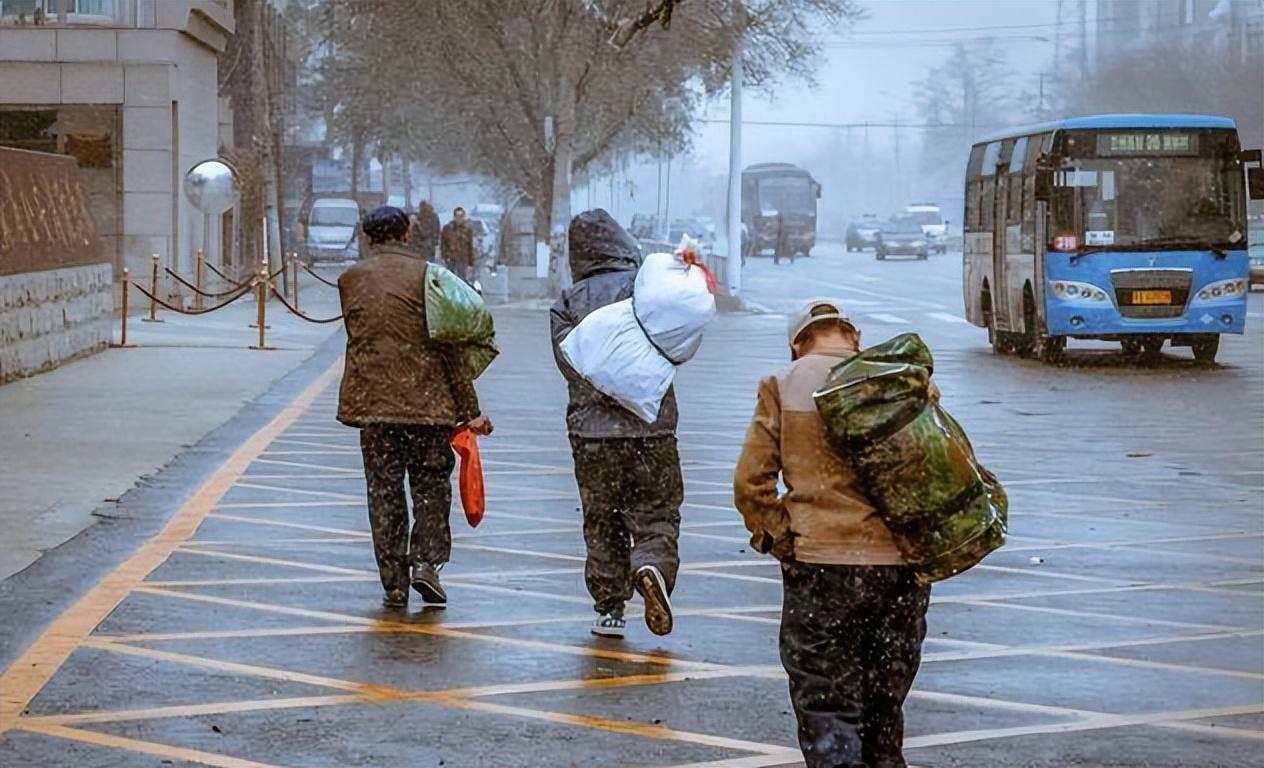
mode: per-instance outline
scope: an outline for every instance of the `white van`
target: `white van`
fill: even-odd
[[[360,218],[360,208],[355,200],[347,198],[319,198],[313,202],[306,223],[307,227],[306,246],[308,258],[313,261],[335,261],[356,260],[359,255],[356,235]]]
[[[947,249],[947,223],[943,218],[939,206],[933,203],[908,204],[905,208],[906,213],[921,225],[922,231],[933,250],[939,253],[945,253]]]

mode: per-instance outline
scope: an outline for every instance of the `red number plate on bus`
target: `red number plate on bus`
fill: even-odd
[[[1134,290],[1132,293],[1132,305],[1170,305],[1172,302],[1172,294],[1170,290]]]

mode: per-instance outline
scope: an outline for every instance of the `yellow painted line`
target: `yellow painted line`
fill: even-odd
[[[352,615],[302,609],[281,605],[269,604],[201,594],[138,587],[136,591],[149,594],[161,595],[200,602],[265,611],[275,613],[333,620],[353,624],[366,624],[376,627],[375,631],[386,632],[423,634],[458,639],[467,639],[552,652],[638,663],[697,669],[715,669],[723,665],[675,659],[670,657],[623,652],[603,648],[576,646],[470,632],[439,625],[383,622]]]
[[[118,606],[134,587],[165,561],[179,545],[193,536],[201,523],[238,478],[275,438],[292,424],[339,372],[341,364],[340,358],[278,415],[241,445],[171,518],[158,534],[146,541],[134,554],[91,589],[73,606],[52,622],[35,641],[0,677],[0,735],[14,726],[29,703],[59,669],[76,647],[80,646],[96,626]]]
[[[225,552],[197,547],[187,547],[181,546],[177,551],[181,554],[187,554],[264,564],[343,575],[375,575],[374,572],[361,569],[353,569],[261,556]],[[266,540],[260,542],[260,546],[266,546]]]
[[[328,536],[324,537],[291,537],[256,539],[225,539],[213,540],[193,539],[183,544],[181,550],[188,551],[196,548],[207,547],[268,547],[299,544],[350,544],[363,545],[368,541],[367,537],[349,537]]]
[[[1249,730],[1224,726],[1182,722],[1160,722],[1149,724],[1158,727],[1194,732],[1204,736],[1223,737],[1229,737],[1259,741],[1264,741],[1264,732],[1256,730]]]
[[[145,741],[94,731],[76,729],[54,724],[23,723],[20,728],[34,733],[98,746],[116,748],[166,759],[196,763],[217,768],[280,768],[279,766],[191,749]]]
[[[350,536],[359,536],[367,539],[371,538],[371,534],[366,530],[359,530],[319,526],[302,523],[297,523],[254,516],[246,516],[220,513],[216,512],[210,516],[216,519],[246,524],[290,528]]]
[[[234,674],[251,676],[347,691],[376,700],[396,699],[407,696],[408,692],[386,686],[358,682],[288,670],[209,658],[90,638],[84,642],[83,647],[126,655],[182,664]]]
[[[597,717],[529,709],[482,701],[460,699],[442,700],[446,706],[489,713],[539,720],[556,724],[569,725],[662,740],[677,741],[724,749],[728,749],[765,754],[785,754],[787,747],[706,734],[678,730],[659,725],[613,720]]]
[[[51,724],[71,726],[169,718],[181,718],[220,714],[242,713],[294,708],[312,708],[379,701],[379,698],[346,694],[272,699],[216,702],[187,705],[178,705],[126,710],[110,710],[51,716],[23,717],[21,727],[26,728],[28,724]]]
[[[214,509],[219,510],[256,509],[283,509],[315,507],[354,507],[367,508],[366,500],[353,501],[349,500],[331,500],[326,501],[282,502],[234,502],[218,504]]]
[[[278,627],[231,630],[219,630],[119,635],[99,635],[93,636],[114,643],[137,643],[176,642],[228,639],[245,639],[269,637],[294,637],[314,635],[364,633],[379,631],[374,626],[368,625],[320,625],[322,626]]]
[[[192,580],[150,581],[143,582],[146,586],[158,589],[180,589],[194,587],[237,586],[275,584],[315,584],[338,583],[378,582],[379,578],[374,575],[326,575],[318,576],[279,578],[239,578]]]
[[[240,476],[234,486],[236,488],[241,488],[279,493],[285,493],[324,498],[343,501],[360,501],[361,497],[357,495],[335,492],[298,489],[272,485],[246,482],[240,482]]]
[[[475,698],[528,693],[554,692],[565,690],[598,690],[657,685],[679,682],[765,675],[770,671],[780,671],[780,667],[760,665],[756,666],[728,667],[712,670],[695,670],[680,672],[638,675],[629,675],[561,681],[548,681],[498,685],[466,689],[454,689],[442,693],[463,698]]]

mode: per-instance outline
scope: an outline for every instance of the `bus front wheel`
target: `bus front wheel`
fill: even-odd
[[[1214,364],[1218,351],[1220,339],[1218,333],[1195,339],[1191,344],[1193,355],[1196,362],[1205,365],[1209,365]]]

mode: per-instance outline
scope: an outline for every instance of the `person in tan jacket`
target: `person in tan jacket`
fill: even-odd
[[[861,335],[835,301],[813,300],[791,318],[789,336],[792,364],[784,371],[760,382],[755,413],[734,475],[735,503],[752,535],[751,544],[759,552],[771,554],[781,562],[783,595],[780,654],[789,679],[800,744],[808,768],[904,768],[902,706],[919,666],[930,590],[907,564],[848,461],[831,448],[812,396],[826,381],[831,369],[858,353]]]

